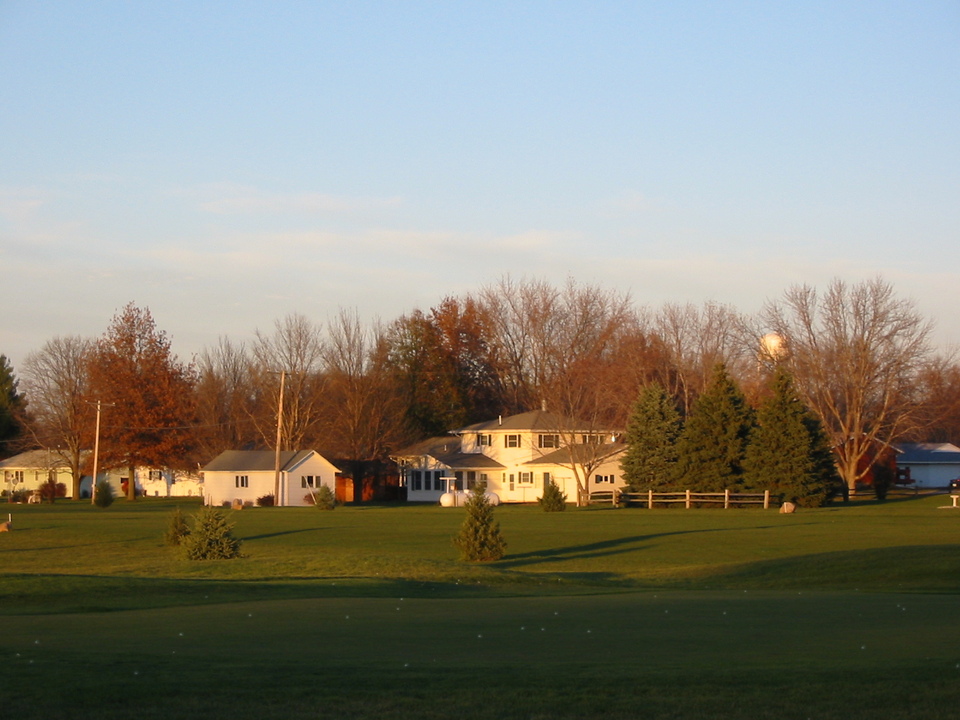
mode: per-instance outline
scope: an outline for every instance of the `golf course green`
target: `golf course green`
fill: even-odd
[[[883,503],[866,498],[786,515],[762,509],[656,509],[595,507],[548,514],[533,506],[501,506],[495,512],[509,547],[503,561],[476,565],[461,563],[451,541],[464,517],[463,510],[413,505],[342,506],[329,513],[310,508],[251,508],[227,513],[244,556],[234,560],[189,562],[163,540],[176,506],[190,517],[200,506],[185,499],[119,501],[105,510],[72,501],[40,506],[8,505],[14,531],[0,535],[0,714],[10,718],[574,718],[956,718],[960,708],[960,516],[943,494],[893,496]]]

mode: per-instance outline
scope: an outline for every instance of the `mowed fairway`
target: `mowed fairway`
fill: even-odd
[[[117,503],[106,511],[66,502],[40,507],[11,506],[16,531],[0,536],[0,660],[0,712],[4,717],[35,718],[443,718],[955,718],[960,710],[960,512],[943,508],[945,496],[908,496],[879,504],[864,500],[785,516],[773,510],[658,510],[598,508],[547,515],[534,507],[501,507],[496,511],[509,545],[506,559],[486,566],[459,564],[450,539],[462,519],[462,510],[409,506],[342,507],[331,513],[307,509],[250,509],[230,514],[246,557],[232,561],[189,563],[161,541],[175,503],[166,499]]]

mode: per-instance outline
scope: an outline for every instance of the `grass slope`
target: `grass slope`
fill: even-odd
[[[253,509],[231,514],[246,557],[236,561],[189,564],[161,543],[173,501],[119,502],[106,511],[70,503],[39,507],[14,506],[15,532],[0,536],[0,654],[5,670],[0,699],[5,716],[25,718],[314,717],[611,718],[948,718],[960,703],[960,633],[955,622],[960,604],[960,511],[941,510],[942,495],[875,503],[864,501],[787,516],[764,510],[658,510],[598,508],[550,515],[529,507],[502,507],[496,511],[509,545],[505,560],[481,567],[458,564],[450,539],[462,519],[462,511],[416,506],[341,508],[329,514],[311,509]]]

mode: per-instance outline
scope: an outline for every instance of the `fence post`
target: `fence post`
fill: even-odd
[[[768,489],[764,491],[764,502],[763,506],[765,510],[769,508],[770,493],[769,489]]]
[[[724,509],[729,509],[730,496],[730,492],[729,488],[725,488],[724,495]]]
[[[652,509],[653,505],[652,506],[653,500],[653,493],[652,489],[648,489],[648,509]]]
[[[686,489],[686,500],[685,505],[686,509],[690,509],[691,505],[691,493],[690,489]]]

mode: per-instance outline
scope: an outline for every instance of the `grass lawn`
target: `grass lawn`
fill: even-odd
[[[960,510],[947,510],[945,496],[905,496],[878,503],[866,500],[788,515],[763,510],[594,508],[547,515],[535,507],[501,507],[495,512],[509,545],[506,559],[476,567],[459,563],[450,540],[463,518],[462,510],[420,506],[342,507],[333,512],[288,508],[250,509],[230,514],[245,554],[239,561],[185,562],[161,540],[176,502],[168,500],[119,501],[106,511],[65,501],[52,506],[12,506],[15,532],[0,535],[0,705],[6,718],[410,718],[954,718],[960,706]],[[187,514],[198,506],[180,502]]]

